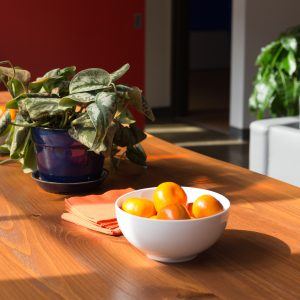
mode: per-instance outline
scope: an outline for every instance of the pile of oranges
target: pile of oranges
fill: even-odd
[[[212,196],[207,194],[199,196],[193,203],[187,203],[187,196],[184,190],[177,184],[173,182],[164,182],[155,189],[153,196],[153,201],[143,198],[129,198],[124,201],[121,208],[128,213],[138,216],[154,219],[167,220],[177,220],[207,217],[216,214],[224,210],[221,203]]]

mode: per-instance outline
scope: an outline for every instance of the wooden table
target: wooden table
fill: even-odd
[[[129,187],[138,188],[153,186],[163,181],[175,181],[183,185],[200,187],[214,190],[227,195],[232,202],[232,208],[227,230],[219,242],[195,260],[187,263],[169,265],[151,261],[133,247],[122,237],[112,237],[99,234],[61,220],[60,216],[64,207],[63,196],[45,193],[31,179],[29,175],[22,174],[18,164],[0,166],[0,299],[123,299],[294,299],[300,299],[300,189],[251,172],[245,169],[191,152],[150,136],[144,144],[149,156],[149,170],[143,170],[123,164],[119,172],[110,177],[100,192],[108,189]]]

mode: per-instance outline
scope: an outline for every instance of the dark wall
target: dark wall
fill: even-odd
[[[208,31],[212,30],[223,30],[230,31],[231,23],[231,0],[205,0],[207,1],[199,0],[189,0],[189,26],[190,30]]]

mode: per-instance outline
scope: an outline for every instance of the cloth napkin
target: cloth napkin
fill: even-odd
[[[115,190],[111,190],[103,194],[97,195],[80,196],[76,197],[72,197],[65,199],[65,211],[61,217],[62,219],[87,228],[93,230],[109,235],[118,236],[122,234],[120,230],[116,219],[114,213],[114,203],[117,198],[126,193],[127,193],[133,190],[129,188],[130,189]]]

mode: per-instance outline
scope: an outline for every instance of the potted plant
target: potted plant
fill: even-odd
[[[133,107],[151,120],[154,120],[154,116],[141,91],[138,87],[130,87],[117,81],[129,70],[129,64],[126,64],[112,74],[100,68],[94,68],[83,70],[77,73],[74,66],[49,71],[43,76],[30,83],[30,72],[12,66],[8,67],[0,66],[0,79],[12,95],[12,99],[6,105],[7,109],[0,119],[0,135],[5,136],[5,141],[0,148],[0,153],[9,155],[11,159],[18,160],[22,165],[24,172],[29,172],[38,169],[40,177],[45,180],[59,182],[78,182],[98,178],[102,172],[104,157],[109,157],[114,166],[118,163],[117,155],[121,150],[122,156],[126,156],[132,162],[142,165],[146,165],[146,155],[139,143],[146,138],[145,133],[137,127],[129,108]],[[16,109],[17,113],[14,122],[11,118],[11,109]]]
[[[258,120],[270,115],[271,117],[294,116],[299,114],[300,78],[300,27],[294,27],[281,34],[280,37],[263,48],[257,58],[256,63],[258,70],[254,83],[253,91],[249,101],[250,109],[256,113]]]

